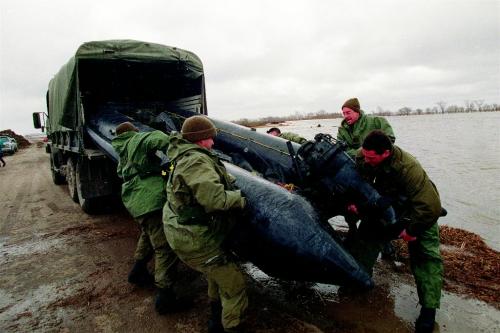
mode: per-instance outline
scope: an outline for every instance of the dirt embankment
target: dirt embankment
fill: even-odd
[[[13,138],[17,141],[18,147],[20,149],[22,149],[30,146],[31,144],[26,138],[21,135],[16,134],[15,132],[9,129],[5,130],[0,131],[0,135],[5,135],[9,136]]]
[[[205,332],[208,315],[208,300],[206,294],[206,283],[200,275],[181,265],[179,272],[179,292],[189,294],[194,300],[194,307],[188,311],[160,316],[153,310],[154,292],[153,288],[139,289],[127,283],[126,278],[133,261],[132,257],[138,234],[137,226],[123,209],[96,216],[88,216],[70,199],[65,185],[57,186],[52,183],[47,156],[42,146],[34,145],[9,157],[9,162],[5,168],[0,168],[0,298],[0,332],[26,332],[30,331],[51,332]],[[293,283],[270,279],[250,265],[246,265],[250,301],[249,316],[252,329],[259,333],[354,332],[411,332],[418,312],[416,292],[410,274],[393,272],[390,264],[380,261],[375,272],[376,287],[371,293],[359,295],[342,295],[336,286]],[[483,297],[478,285],[484,284],[484,290],[498,291],[498,254],[480,245],[481,241],[468,234],[461,234],[448,240],[447,232],[443,231],[443,254],[447,275],[446,289],[472,295],[467,300],[452,293],[444,293],[438,320],[440,332],[493,331],[498,325],[499,311],[473,298],[481,298],[494,304],[498,300]],[[448,257],[447,251],[457,253],[455,257]],[[492,262],[488,261],[491,256],[497,259]]]

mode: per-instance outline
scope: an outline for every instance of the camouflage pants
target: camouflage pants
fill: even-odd
[[[210,263],[202,263],[198,260],[187,260],[183,259],[190,267],[204,274],[208,282],[208,294],[210,301],[221,301],[222,307],[222,324],[225,330],[229,330],[237,326],[243,321],[246,310],[248,306],[248,300],[247,296],[244,276],[237,264],[221,253],[216,260],[210,260]]]
[[[419,302],[423,307],[434,308],[439,308],[443,281],[443,267],[442,260],[439,249],[439,229],[436,222],[432,227],[428,229],[414,241],[408,243],[411,269],[416,283]],[[372,235],[377,234],[369,231],[372,228],[366,226],[371,221],[362,221],[360,225],[360,233],[353,242],[349,245],[348,249],[356,260],[363,266],[370,275],[373,273],[373,267],[383,246],[386,241]]]
[[[134,255],[135,260],[139,260],[148,261],[154,254],[155,264],[155,269],[154,274],[156,287],[161,288],[171,287],[175,280],[176,267],[178,263],[178,257],[169,246],[164,233],[162,218],[162,211],[160,210],[142,216],[136,219],[141,228],[141,232]]]

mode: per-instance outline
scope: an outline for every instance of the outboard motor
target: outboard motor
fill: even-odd
[[[329,135],[320,133],[315,136],[315,140],[303,144],[297,152],[296,157],[296,162],[298,170],[302,175],[304,182],[316,184],[322,187],[322,191],[327,193],[328,195],[348,198],[364,211],[374,212],[387,224],[393,224],[397,221],[394,210],[390,205],[390,201],[381,196],[378,192],[363,179],[356,170],[354,162],[345,152],[341,144]]]

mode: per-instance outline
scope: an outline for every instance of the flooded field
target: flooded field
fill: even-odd
[[[500,111],[488,113],[478,113],[387,117],[395,132],[397,144],[417,158],[437,186],[440,193],[443,205],[448,211],[448,216],[440,219],[438,223],[468,230],[478,234],[494,249],[500,250]],[[335,136],[341,119],[311,120],[287,122],[286,126],[279,125],[282,131],[291,131],[299,134],[311,140],[317,132],[330,133]],[[259,128],[258,131],[265,131],[267,128]]]

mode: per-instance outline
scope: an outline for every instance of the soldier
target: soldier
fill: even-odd
[[[246,203],[245,199],[233,184],[234,178],[227,173],[225,167],[211,150],[216,132],[216,128],[206,116],[194,116],[185,120],[180,134],[172,136],[167,153],[172,163],[167,189],[168,201],[164,208],[164,226],[168,241],[181,260],[194,269],[203,273],[208,281],[208,295],[210,300],[211,314],[208,324],[209,332],[234,332],[241,329],[243,317],[248,304],[244,277],[240,269],[227,252],[223,249],[222,245],[235,220],[231,215],[241,213]]]
[[[378,129],[368,135],[363,142],[361,151],[356,158],[357,167],[361,175],[371,181],[380,194],[393,199],[393,204],[399,220],[395,225],[385,228],[382,232],[380,226],[373,219],[363,218],[359,227],[359,238],[351,247],[351,253],[367,270],[371,272],[385,238],[401,238],[407,242],[410,256],[411,269],[415,279],[421,310],[420,315],[416,322],[415,327],[417,332],[432,332],[434,325],[436,309],[439,308],[441,295],[443,267],[439,249],[440,242],[437,221],[442,212],[440,198],[437,189],[417,160],[412,156],[393,144],[391,138]],[[356,212],[358,208],[350,206]]]
[[[337,138],[345,144],[347,149],[346,151],[349,156],[354,159],[365,137],[373,130],[379,129],[388,135],[392,142],[395,143],[395,137],[392,128],[386,119],[382,117],[378,117],[364,114],[363,110],[360,109],[360,104],[357,98],[351,98],[342,105],[342,111],[344,119],[338,129]],[[357,229],[356,222],[357,218],[346,213],[345,218],[346,222],[349,226],[349,233],[348,242]],[[394,259],[395,250],[391,242],[387,242],[382,251],[382,257],[386,259]]]
[[[4,167],[5,167],[6,164],[3,158],[3,151],[1,145],[0,148],[0,163],[1,161],[3,165],[1,166]]]
[[[169,143],[169,137],[161,131],[156,131],[144,133],[138,133],[138,129],[130,122],[124,122],[116,127],[116,136],[112,141],[112,145],[120,157],[117,170],[118,176],[123,179],[122,190],[122,201],[129,212],[139,224],[141,232],[134,256],[136,261],[128,277],[128,282],[141,286],[153,281],[147,267],[149,261],[154,256],[155,260],[154,283],[158,290],[155,299],[155,309],[160,315],[180,308],[181,304],[173,291],[174,276],[178,260],[176,255],[169,246],[165,237],[162,220],[162,208],[166,201],[165,182],[161,174],[160,160],[155,156],[156,150],[165,151]]]
[[[369,115],[365,115],[364,111],[360,109],[360,104],[357,98],[353,98],[346,101],[342,106],[342,111],[344,119],[338,129],[337,139],[344,142],[347,147],[347,153],[354,159],[364,139],[372,130],[379,129],[388,135],[393,143],[395,142],[395,136],[392,128],[386,119],[382,117],[373,116]]]
[[[267,132],[267,134],[274,136],[276,136],[284,139],[290,141],[300,144],[307,142],[307,140],[297,134],[290,132],[286,132],[282,133],[279,128],[275,127],[271,127]]]

